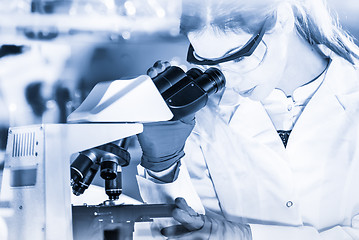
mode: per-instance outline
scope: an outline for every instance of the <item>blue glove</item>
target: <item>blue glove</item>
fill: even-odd
[[[159,172],[167,169],[179,161],[184,155],[184,151],[183,151],[186,140],[192,131],[195,124],[194,116],[176,121],[170,121],[150,123],[145,123],[143,132],[137,135],[143,153],[141,161],[142,166],[154,172]]]
[[[165,178],[167,179],[159,179],[165,182],[173,182],[177,177],[180,164],[180,160],[184,155],[184,151],[183,151],[186,140],[194,128],[195,122],[194,114],[177,121],[166,121],[143,124],[144,128],[143,132],[137,135],[142,151],[141,165],[147,169],[154,172],[161,172],[168,169],[173,166],[175,166],[170,177]],[[148,75],[153,78],[170,66],[169,62],[159,61],[154,64],[154,66],[147,71]]]

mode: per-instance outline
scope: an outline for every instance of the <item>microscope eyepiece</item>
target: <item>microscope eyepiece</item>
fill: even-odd
[[[196,78],[194,81],[209,95],[210,95],[217,92],[222,89],[225,85],[225,78],[221,71],[219,69],[215,68],[208,68],[201,76]]]
[[[153,81],[165,101],[172,112],[174,116],[172,120],[177,120],[196,112],[206,105],[208,100],[208,96],[218,92],[225,86],[226,81],[224,76],[220,70],[216,68],[209,68],[204,73],[199,69],[193,68],[185,73],[180,67],[172,66],[154,78]]]
[[[187,77],[186,73],[180,68],[175,66],[172,66],[168,68],[163,72],[154,78],[153,77],[153,82],[154,82],[158,90],[161,94],[168,90],[169,89],[174,85],[183,79]]]
[[[187,76],[191,77],[192,79],[196,79],[202,75],[203,73],[200,69],[196,68],[192,68],[186,72]]]

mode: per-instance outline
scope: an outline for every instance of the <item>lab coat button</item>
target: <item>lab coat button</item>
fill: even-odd
[[[292,201],[288,201],[286,204],[287,207],[289,208],[293,206],[293,202]]]

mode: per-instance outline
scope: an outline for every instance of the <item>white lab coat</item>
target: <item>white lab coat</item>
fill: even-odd
[[[248,99],[242,99],[234,115],[229,120],[229,115],[219,114],[210,105],[196,114],[197,122],[196,127],[186,144],[185,165],[181,166],[182,173],[174,183],[166,184],[150,184],[149,181],[139,180],[142,195],[145,200],[155,192],[172,197],[181,196],[187,191],[192,198],[196,193],[207,212],[213,212],[230,221],[250,224],[254,240],[271,239],[279,240],[298,239],[304,240],[321,239],[330,240],[359,239],[359,74],[349,63],[338,57],[334,57],[323,82],[299,118],[290,135],[287,148],[285,148],[262,104]],[[236,239],[234,231],[223,230],[223,239]]]
[[[7,240],[8,238],[8,231],[7,226],[5,220],[3,220],[3,219],[0,215],[0,239],[3,240]]]

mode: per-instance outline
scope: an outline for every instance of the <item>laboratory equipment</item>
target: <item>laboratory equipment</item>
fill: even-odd
[[[141,101],[141,106],[136,106],[136,110],[146,113],[146,117],[140,120],[142,122],[149,122],[156,121],[153,117],[160,113],[154,106],[159,107],[159,109],[167,109],[167,111],[161,111],[161,114],[166,114],[172,120],[176,120],[196,112],[202,108],[207,104],[209,96],[222,90],[226,81],[224,76],[220,70],[216,68],[209,68],[204,73],[199,69],[193,68],[185,73],[181,68],[175,66],[171,66],[152,80],[148,75],[142,75],[133,79],[102,82],[96,85],[84,101],[67,119],[71,122],[97,122],[101,119],[106,119],[106,122],[117,122],[118,115],[122,115],[122,121],[131,121],[134,112],[133,109],[127,107],[137,101]],[[147,98],[148,92],[154,93],[152,98]],[[151,101],[156,100],[157,102]]]
[[[209,96],[221,90],[225,85],[225,77],[218,68],[209,68],[203,73],[199,68],[193,68],[185,73],[182,69],[176,66],[171,66],[153,79],[154,82],[161,95],[170,109],[174,116],[171,120],[177,120],[194,113],[204,107],[207,103]]]
[[[139,133],[143,130],[142,122],[174,120],[195,112],[207,103],[208,96],[218,91],[224,86],[225,80],[221,72],[217,69],[208,70],[204,73],[198,70],[191,70],[185,73],[176,68],[170,68],[170,71],[153,80],[145,75],[132,79],[98,83],[79,108],[68,117],[70,124],[44,124],[10,128],[8,135],[3,178],[0,199],[0,206],[6,206],[8,214],[4,217],[8,227],[9,239],[36,239],[41,240],[62,239],[75,240],[90,239],[85,229],[94,225],[98,226],[98,232],[91,235],[100,240],[110,235],[115,239],[132,239],[135,222],[152,221],[153,218],[170,217],[174,204],[166,204],[116,205],[115,200],[121,195],[121,167],[129,164],[130,158],[126,150],[126,138]],[[71,206],[71,187],[74,195],[81,195],[91,183],[99,169],[105,182],[105,191],[109,199],[97,205]],[[165,90],[158,85],[170,80],[170,85]],[[181,75],[174,74],[179,80],[174,80],[170,77],[175,71]],[[187,102],[180,98],[189,96]]]
[[[10,128],[8,136],[2,185],[0,196],[0,201],[7,203],[7,208],[0,211],[7,211],[7,216],[4,217],[8,227],[8,233],[9,240],[26,239],[48,240],[55,239],[73,239],[72,232],[71,188],[70,183],[70,160],[75,153],[93,148],[107,142],[113,142],[119,138],[123,138],[142,132],[142,125],[138,123],[112,124],[105,124],[91,123],[89,124],[47,124]]]

